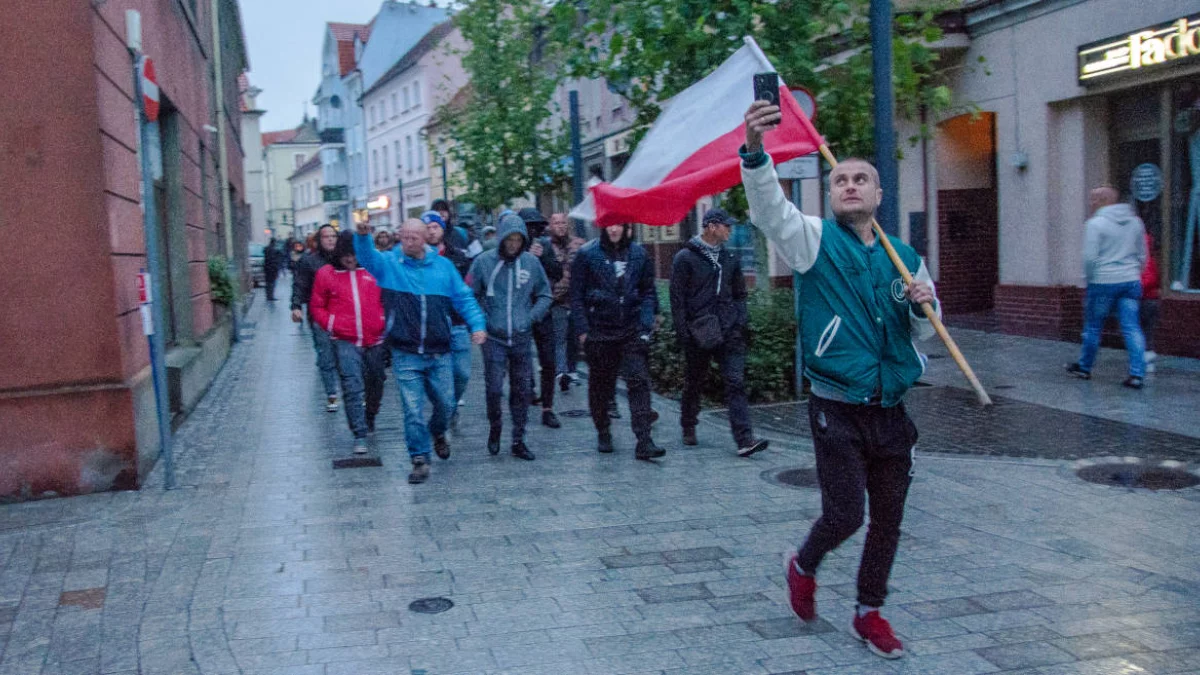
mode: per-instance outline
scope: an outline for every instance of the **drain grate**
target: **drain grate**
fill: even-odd
[[[382,463],[380,456],[354,456],[356,457],[341,458],[332,460],[332,466],[334,470],[352,468],[381,467]]]
[[[1108,486],[1157,490],[1180,490],[1200,485],[1200,477],[1179,466],[1128,462],[1089,465],[1079,469],[1076,473],[1079,478],[1091,483]]]
[[[764,480],[781,486],[806,489],[818,488],[819,484],[815,467],[796,467],[785,469],[774,469],[763,472],[761,476]]]
[[[430,597],[416,600],[409,604],[408,609],[414,613],[431,614],[435,614],[447,611],[455,605],[450,599],[442,597]]]
[[[585,409],[571,409],[558,413],[559,416],[571,418],[583,418],[590,417],[590,411]]]

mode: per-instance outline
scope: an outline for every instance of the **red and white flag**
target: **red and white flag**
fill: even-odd
[[[753,74],[776,70],[752,38],[746,36],[745,43],[714,72],[661,105],[662,113],[638,146],[621,174],[611,183],[601,183],[591,187],[588,197],[571,211],[571,217],[594,221],[597,227],[629,223],[671,225],[680,222],[700,198],[727,190],[740,182],[738,149],[745,141],[744,114],[754,100]],[[782,123],[765,137],[764,145],[776,163],[816,152],[823,140],[781,79],[779,98],[782,110]]]

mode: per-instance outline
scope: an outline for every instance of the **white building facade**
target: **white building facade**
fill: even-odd
[[[362,100],[367,132],[367,171],[371,222],[381,227],[395,227],[407,217],[415,217],[429,208],[433,200],[441,196],[432,194],[429,144],[423,130],[438,108],[448,102],[466,82],[467,77],[457,53],[466,47],[461,34],[448,20],[433,28],[365,93]]]
[[[288,178],[293,206],[293,221],[295,225],[293,234],[297,239],[301,239],[314,232],[322,225],[328,222],[326,207],[322,194],[323,183],[322,179],[323,171],[321,154],[314,154],[309,160]]]

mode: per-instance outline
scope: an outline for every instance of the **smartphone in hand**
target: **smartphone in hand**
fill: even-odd
[[[776,72],[754,74],[753,78],[754,94],[755,100],[764,100],[775,106],[779,106],[779,78]]]

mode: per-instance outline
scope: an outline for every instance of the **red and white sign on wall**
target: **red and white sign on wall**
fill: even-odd
[[[143,56],[138,70],[142,92],[144,111],[148,121],[153,122],[158,120],[160,109],[160,92],[156,77],[153,61],[148,57]]]
[[[153,323],[151,309],[152,296],[150,275],[143,269],[136,276],[136,287],[138,292],[139,306],[139,311],[142,321],[144,334],[148,336],[154,333]]]

